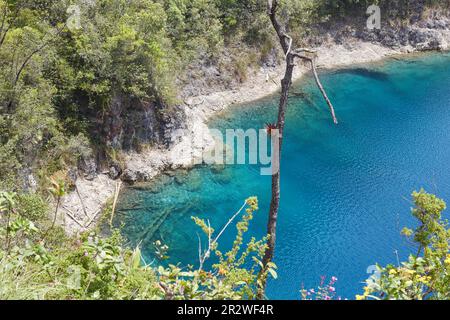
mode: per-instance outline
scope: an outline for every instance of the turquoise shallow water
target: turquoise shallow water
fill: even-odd
[[[298,299],[300,287],[316,287],[322,275],[338,277],[337,292],[344,297],[352,298],[363,288],[361,282],[368,277],[367,268],[375,263],[397,263],[396,249],[402,261],[413,248],[398,234],[404,226],[415,224],[409,213],[411,192],[422,187],[450,201],[450,53],[416,57],[398,61],[393,60],[371,66],[324,73],[322,79],[335,105],[341,123],[337,127],[332,124],[326,107],[311,80],[307,79],[296,85],[294,91],[306,93],[306,99],[292,97],[289,107],[282,165],[282,192],[275,263],[279,266],[279,279],[269,282],[268,297],[275,299]],[[229,166],[222,170],[213,167],[201,166],[191,171],[162,176],[159,182],[145,188],[128,190],[123,194],[116,224],[124,223],[124,233],[133,245],[140,243],[148,259],[153,259],[151,242],[158,239],[169,245],[171,262],[197,263],[197,229],[189,217],[193,215],[209,219],[216,228],[222,227],[248,196],[258,196],[261,208],[250,228],[250,234],[259,237],[264,235],[270,198],[270,177],[260,176],[258,166]],[[276,118],[276,105],[278,97],[274,96],[247,106],[238,106],[212,122],[211,126],[218,128],[260,128]],[[222,237],[222,248],[229,246],[234,235],[232,228]]]

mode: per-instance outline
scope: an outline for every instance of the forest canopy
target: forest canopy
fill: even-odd
[[[270,50],[276,48],[266,13],[266,0],[65,0],[61,1],[41,0],[0,0],[0,169],[3,173],[1,183],[7,188],[18,181],[25,184],[30,172],[38,171],[37,181],[75,164],[81,158],[100,153],[100,159],[110,158],[114,150],[123,147],[118,141],[117,128],[122,124],[116,119],[134,105],[142,105],[154,110],[158,118],[170,117],[179,101],[178,96],[177,78],[193,60],[200,59],[214,64],[228,47],[240,52],[253,47],[261,54],[259,58],[239,58],[234,61],[235,74],[241,79],[245,78],[242,69],[263,59]],[[296,35],[303,34],[310,24],[341,16],[345,12],[357,10],[364,17],[367,1],[351,0],[283,0],[283,15]],[[407,8],[416,1],[377,1],[400,15],[398,8]],[[116,100],[130,102],[121,110],[113,109]]]

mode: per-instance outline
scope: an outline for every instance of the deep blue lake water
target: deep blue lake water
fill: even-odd
[[[304,92],[305,99],[294,95],[290,101],[282,163],[282,188],[275,262],[279,268],[279,278],[269,282],[268,296],[273,299],[300,299],[299,291],[303,285],[307,288],[317,287],[321,275],[336,276],[339,280],[336,287],[339,295],[352,299],[361,291],[363,281],[368,277],[367,268],[377,262],[381,264],[397,263],[396,250],[401,261],[414,249],[399,235],[403,226],[414,226],[415,221],[410,214],[410,193],[423,187],[450,202],[450,53],[411,57],[403,60],[392,60],[351,69],[325,72],[320,76],[335,106],[340,123],[338,127],[333,125],[327,109],[311,79],[307,78],[295,85],[293,92]],[[159,239],[170,246],[170,262],[179,262],[184,265],[197,263],[198,229],[191,220],[192,215],[210,219],[213,227],[220,229],[248,196],[258,196],[260,203],[260,209],[250,227],[250,235],[260,237],[265,234],[270,195],[270,177],[260,176],[259,166],[237,165],[220,170],[214,167],[200,166],[191,171],[162,176],[157,183],[142,189],[128,189],[123,195],[116,223],[124,223],[124,233],[133,245],[140,243],[149,262],[153,257],[152,241]],[[212,122],[211,127],[221,128],[262,128],[266,122],[275,122],[278,95],[244,106],[236,106]],[[224,251],[229,246],[235,234],[233,227],[222,238],[221,247]]]

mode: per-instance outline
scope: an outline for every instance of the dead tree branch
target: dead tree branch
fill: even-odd
[[[86,217],[90,218],[89,214],[87,212],[84,202],[77,186],[77,184],[75,181],[75,190],[78,197],[80,201],[81,207],[82,205],[83,213],[84,213]]]
[[[315,51],[311,49],[304,48],[292,49],[293,41],[286,31],[287,27],[280,24],[277,18],[277,12],[279,4],[277,0],[268,0],[268,15],[277,34],[281,46],[285,55],[286,68],[284,77],[281,82],[281,95],[278,108],[278,118],[276,126],[279,134],[271,139],[279,139],[279,149],[276,155],[278,163],[280,165],[284,129],[285,125],[285,117],[289,95],[292,84],[292,80],[296,57],[310,61],[315,81],[327,103],[330,109],[334,124],[338,123],[333,107],[321,83],[316,70],[315,61],[317,55]],[[267,227],[268,240],[267,241],[267,248],[264,255],[262,263],[262,267],[259,274],[260,284],[257,295],[258,299],[264,299],[266,286],[268,265],[273,259],[276,240],[276,231],[280,201],[280,169],[272,174],[272,192],[270,208]],[[313,55],[309,57],[307,54]]]
[[[338,121],[336,116],[334,107],[329,98],[321,82],[317,72],[316,66],[317,52],[314,50],[302,48],[300,49],[295,50],[295,57],[305,60],[309,61],[311,65],[312,72],[316,83],[322,95],[326,102],[329,107],[330,111],[333,121],[337,126],[338,122]],[[312,57],[302,54],[302,52],[305,52],[313,55]]]
[[[208,247],[206,251],[202,254],[201,251],[201,240],[199,236],[199,263],[200,261],[199,271],[203,269],[203,266],[206,260],[210,257],[211,253],[211,252],[223,234],[233,221],[241,214],[242,210],[246,207],[247,203],[248,202],[244,202],[244,203],[240,209],[232,216],[214,239],[212,239],[211,229],[209,219],[208,222]]]
[[[121,180],[120,182],[116,183],[115,192],[114,196],[113,201],[111,212],[110,223],[110,227],[112,228],[115,212],[117,203],[121,188],[122,184]]]

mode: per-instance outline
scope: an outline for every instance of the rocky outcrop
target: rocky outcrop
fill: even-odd
[[[116,180],[122,175],[123,171],[119,163],[114,163],[112,165],[111,163],[108,173],[109,178],[113,180]]]
[[[145,103],[137,99],[133,99],[124,94],[116,93],[111,100],[111,106],[105,114],[99,115],[96,121],[97,127],[93,129],[93,136],[102,142],[104,146],[113,150],[130,153],[140,152],[141,146],[157,145],[167,149],[176,142],[173,133],[179,129],[184,129],[189,122],[186,119],[186,114],[182,106],[169,106],[159,101]],[[110,179],[115,180],[120,178],[124,181],[130,183],[149,180],[151,176],[146,171],[142,172],[135,170],[131,171],[116,162],[105,161],[105,156],[99,152],[96,156],[92,155],[81,158],[78,162],[78,169],[81,177],[89,181],[96,179],[100,173],[105,173]]]
[[[100,134],[103,138],[106,145],[119,150],[128,150],[138,149],[140,145],[158,144],[169,146],[171,142],[171,132],[176,129],[181,128],[185,125],[185,116],[180,108],[168,106],[161,101],[143,102],[120,93],[116,93],[112,99],[112,102],[108,112],[101,121],[100,130]]]
[[[23,182],[22,188],[25,192],[29,193],[33,193],[37,192],[38,184],[34,175],[33,172],[30,167],[23,168],[20,172],[19,176]]]
[[[430,9],[425,6],[425,0],[410,0],[407,8],[399,2],[385,3],[381,10],[381,29],[368,30],[367,25],[367,17],[364,6],[345,17],[340,18],[317,24],[312,27],[316,31],[315,35],[309,35],[305,40],[307,46],[313,47],[317,47],[321,46],[329,41],[333,41],[337,44],[345,46],[349,46],[349,40],[355,39],[380,45],[385,47],[404,52],[435,50],[446,50],[449,48],[450,26],[450,8],[445,9],[441,8]]]
[[[355,32],[354,35],[364,41],[376,42],[388,47],[394,48],[408,48],[412,51],[415,50],[419,51],[436,50],[445,50],[450,46],[448,41],[450,34],[450,18],[442,17],[437,20],[427,20],[415,25],[403,26],[397,28],[393,27],[385,27],[374,31],[364,30],[359,32]]]
[[[78,165],[78,169],[82,172],[85,179],[91,181],[95,179],[98,175],[98,167],[96,162],[94,158],[90,157],[86,158],[82,157],[83,158],[79,159]]]
[[[126,169],[121,177],[122,181],[132,184],[133,184],[138,181],[138,176],[137,172],[129,169]]]

